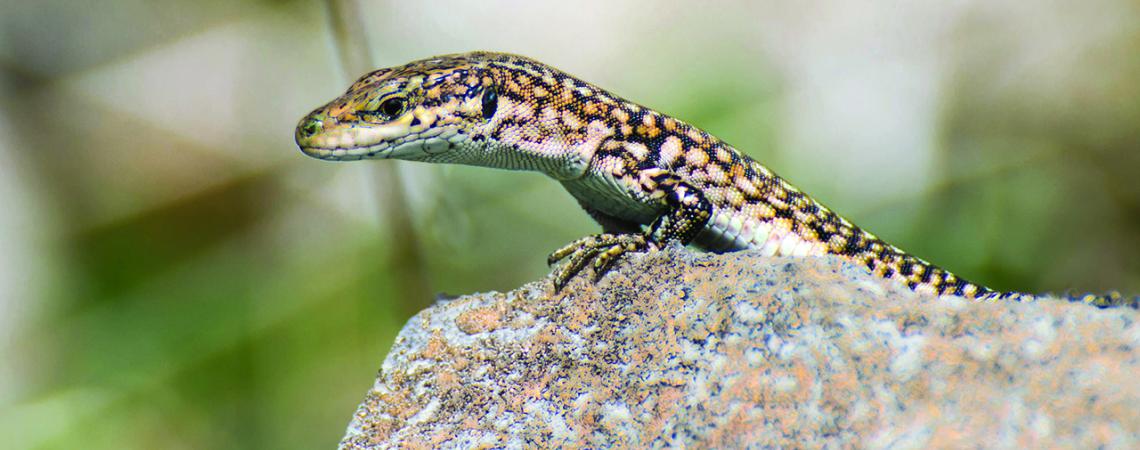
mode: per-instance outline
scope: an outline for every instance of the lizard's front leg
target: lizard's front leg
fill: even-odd
[[[658,169],[644,171],[640,181],[640,191],[647,193],[648,200],[665,205],[666,212],[657,218],[644,233],[604,233],[590,236],[574,241],[552,253],[548,261],[551,265],[566,258],[566,263],[555,272],[554,279],[555,288],[560,289],[574,276],[593,260],[595,278],[601,277],[619,257],[625,253],[658,250],[671,241],[677,241],[684,245],[690,243],[704,227],[712,213],[712,205],[705,197],[700,189],[685,181],[678,175]]]

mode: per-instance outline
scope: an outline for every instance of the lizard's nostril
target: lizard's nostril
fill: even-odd
[[[305,138],[309,138],[321,131],[323,127],[321,121],[314,118],[306,119],[299,129],[300,133],[300,137]]]

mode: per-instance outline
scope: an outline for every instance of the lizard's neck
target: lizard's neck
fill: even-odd
[[[464,156],[458,163],[514,170],[538,171],[558,180],[570,180],[581,178],[586,172],[595,153],[605,142],[613,137],[616,131],[610,121],[599,117],[588,118],[580,115],[580,108],[575,105],[558,106],[536,100],[532,91],[526,95],[500,95],[498,113],[477,132],[477,137],[468,144],[471,148],[463,152]]]

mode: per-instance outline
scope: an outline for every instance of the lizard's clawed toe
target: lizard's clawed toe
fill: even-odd
[[[573,277],[593,261],[595,279],[601,278],[611,267],[613,263],[625,253],[643,251],[657,248],[641,234],[615,234],[605,233],[586,237],[575,241],[553,252],[548,259],[548,263],[552,264],[565,259],[566,263],[554,272],[554,283],[556,290],[560,290]]]

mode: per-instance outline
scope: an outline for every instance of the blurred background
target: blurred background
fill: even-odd
[[[560,245],[598,229],[557,184],[535,174],[390,162],[327,163],[303,157],[293,143],[293,127],[304,114],[343,92],[358,73],[345,73],[343,57],[363,51],[378,68],[445,53],[484,49],[530,55],[638,102],[699,125],[749,153],[834,209],[897,245],[973,280],[1004,290],[1140,292],[1140,5],[1131,0],[792,1],[693,2],[365,1],[358,6],[363,42],[346,52],[327,6],[322,2],[227,0],[0,0],[0,437],[3,448],[330,448],[339,439],[401,325],[436,294],[510,289],[548,274],[544,256]]]

